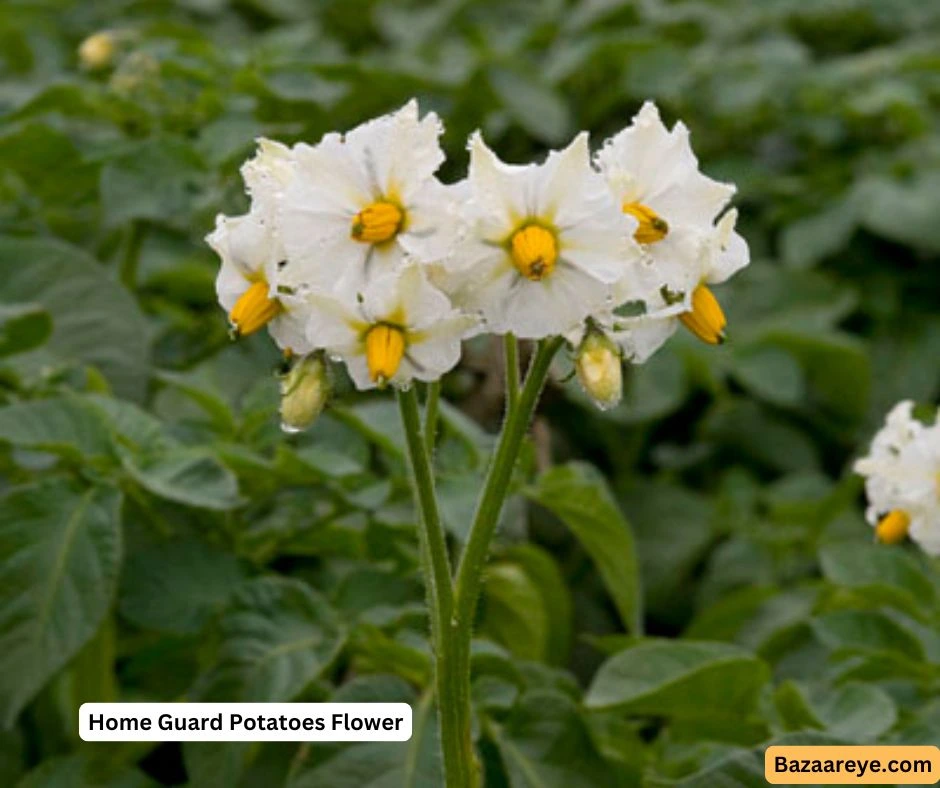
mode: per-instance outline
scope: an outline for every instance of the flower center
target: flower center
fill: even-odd
[[[382,386],[394,376],[398,369],[405,352],[405,335],[402,329],[385,323],[380,323],[370,328],[365,337],[367,364],[371,380]]]
[[[700,284],[693,293],[691,311],[684,313],[679,316],[682,323],[700,339],[709,344],[715,345],[723,343],[725,339],[724,331],[727,321],[720,305],[711,290],[705,284]]]
[[[266,281],[257,281],[252,284],[239,298],[229,314],[229,319],[235,336],[247,336],[259,330],[280,313],[282,307],[279,301],[268,296],[269,287]]]
[[[905,511],[897,509],[890,512],[879,521],[875,529],[875,534],[877,541],[886,544],[895,544],[904,540],[907,535],[910,524],[910,517]]]
[[[538,281],[550,275],[554,269],[558,256],[557,244],[554,234],[548,230],[537,225],[528,225],[516,231],[511,238],[511,254],[512,262],[520,273],[531,281]]]
[[[355,215],[352,222],[351,231],[351,238],[364,243],[383,243],[395,237],[402,227],[404,215],[400,207],[393,203],[385,200],[380,200],[371,204]]]
[[[638,202],[623,203],[622,208],[623,212],[631,215],[637,219],[639,223],[638,227],[634,234],[634,238],[638,243],[647,244],[658,242],[665,238],[669,231],[669,224],[649,207]]]

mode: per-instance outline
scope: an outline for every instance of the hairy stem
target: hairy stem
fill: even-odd
[[[470,699],[459,697],[462,683],[454,661],[456,639],[453,632],[453,590],[451,568],[437,502],[428,448],[430,444],[422,428],[417,396],[413,388],[398,394],[399,409],[406,437],[412,486],[419,515],[419,532],[420,551],[427,589],[435,660],[435,686],[438,702],[438,712],[447,788],[476,788],[475,775],[476,764],[469,725],[464,725],[464,708]]]
[[[513,410],[518,402],[519,390],[519,375],[518,342],[515,336],[511,334],[506,334],[503,339],[504,345],[505,374],[507,407],[509,411]]]

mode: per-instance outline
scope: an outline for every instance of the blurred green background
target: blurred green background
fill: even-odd
[[[343,395],[307,435],[286,437],[277,429],[277,356],[264,335],[232,345],[212,288],[218,262],[203,242],[216,214],[248,207],[237,171],[259,135],[312,142],[417,98],[445,119],[446,181],[463,177],[466,135],[478,127],[504,159],[525,162],[588,128],[595,144],[627,124],[644,99],[656,99],[667,122],[683,119],[706,173],[738,184],[739,228],[751,245],[753,265],[716,292],[728,312],[730,342],[715,350],[680,332],[649,364],[629,370],[623,405],[605,414],[592,409],[562,369],[548,391],[493,553],[474,661],[475,732],[488,786],[761,785],[766,741],[940,744],[940,585],[936,565],[911,548],[874,546],[851,466],[890,406],[903,397],[936,404],[940,379],[940,4],[923,0],[652,0],[420,2],[263,0],[114,1],[8,0],[0,6],[0,731],[0,784],[30,786],[440,786],[423,596],[397,414],[390,398]],[[416,736],[404,745],[81,744],[75,731],[77,706],[85,700],[408,700],[416,705]],[[445,428],[436,458],[447,526],[460,543],[501,410],[498,356],[485,338],[468,345],[464,365],[446,381]],[[95,69],[79,61],[79,43],[104,30],[114,45]],[[640,614],[647,635],[628,625]]]

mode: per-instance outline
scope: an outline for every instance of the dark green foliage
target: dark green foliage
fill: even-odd
[[[761,785],[765,743],[930,743],[940,725],[940,583],[937,565],[909,547],[876,547],[862,518],[861,484],[848,470],[889,407],[901,397],[935,404],[940,390],[940,5],[922,0],[599,0],[400,2],[390,0],[117,2],[24,1],[0,6],[0,730],[0,784],[34,788],[149,785],[434,788],[442,784],[423,589],[397,409],[387,397],[345,396],[307,434],[287,437],[277,429],[277,354],[262,335],[232,346],[212,287],[217,263],[203,241],[217,212],[237,213],[247,206],[237,171],[259,135],[311,142],[417,97],[447,122],[445,180],[462,176],[466,135],[477,127],[508,160],[527,161],[586,127],[595,144],[627,123],[646,97],[688,125],[705,172],[737,182],[740,228],[752,247],[753,265],[716,293],[728,312],[730,343],[711,349],[681,332],[647,364],[627,371],[624,403],[606,414],[592,409],[573,381],[550,384],[543,409],[556,465],[541,469],[545,446],[525,451],[491,559],[473,656],[477,746],[491,787]],[[406,744],[119,744],[101,749],[78,741],[75,716],[82,701],[111,700],[405,700],[415,708],[415,737]],[[436,461],[449,537],[462,541],[492,446],[485,365],[450,376]],[[76,51],[85,36],[108,28],[118,37],[114,59],[100,71],[82,69]],[[467,349],[473,358],[499,356],[483,342]]]

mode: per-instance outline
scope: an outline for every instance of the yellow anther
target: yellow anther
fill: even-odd
[[[714,345],[721,344],[725,340],[724,331],[727,321],[720,305],[711,290],[705,284],[700,284],[693,293],[691,311],[681,314],[680,319],[685,326],[702,341]]]
[[[259,330],[280,313],[282,308],[279,301],[268,296],[269,286],[265,281],[259,281],[252,284],[240,297],[230,312],[229,319],[235,336],[247,336]]]
[[[669,230],[669,224],[649,207],[638,202],[623,203],[622,211],[633,216],[640,222],[634,234],[634,238],[638,243],[645,244],[655,243],[665,238]]]
[[[402,329],[391,325],[380,323],[370,328],[365,338],[367,362],[370,378],[380,386],[392,379],[399,367],[405,351],[405,335]]]
[[[384,201],[377,201],[368,206],[354,216],[351,229],[351,238],[364,243],[383,243],[393,238],[401,229],[404,218],[402,210],[392,202]]]
[[[906,538],[910,524],[910,517],[904,510],[894,510],[890,512],[879,521],[875,529],[876,541],[886,544],[896,544],[901,542]]]
[[[558,256],[557,244],[554,234],[548,230],[537,225],[528,225],[516,231],[511,237],[511,255],[513,263],[521,274],[532,281],[538,281],[550,275],[554,269]]]

